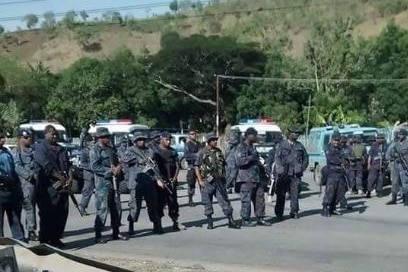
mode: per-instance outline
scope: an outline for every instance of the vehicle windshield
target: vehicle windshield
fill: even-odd
[[[364,145],[371,145],[373,138],[374,140],[377,134],[377,130],[364,130],[363,129],[362,134],[357,134],[359,135],[360,135],[362,142]],[[357,135],[352,133],[354,132],[348,132],[346,133],[341,133],[341,135],[343,135],[347,137],[355,135]]]
[[[264,134],[258,134],[257,137],[258,140],[257,143],[263,145],[261,144],[266,144],[270,145],[275,144],[277,140],[281,138],[282,133],[278,131],[275,131],[271,132],[269,131]]]
[[[57,136],[57,142],[64,143],[68,143],[68,137],[65,131],[59,130],[57,130],[58,135]],[[43,140],[45,137],[44,131],[34,131],[34,135],[35,141]]]

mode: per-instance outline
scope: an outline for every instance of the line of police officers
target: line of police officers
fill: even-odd
[[[275,210],[278,220],[282,220],[286,195],[290,197],[290,218],[299,219],[299,193],[302,176],[309,164],[308,155],[304,147],[298,140],[301,130],[297,127],[291,127],[287,139],[276,138],[276,147],[270,151],[266,167],[261,164],[259,155],[254,145],[257,140],[257,131],[253,128],[246,129],[242,143],[238,140],[240,133],[231,138],[225,157],[217,145],[218,138],[213,134],[206,135],[206,144],[202,149],[196,138],[198,133],[191,129],[185,148],[185,155],[188,165],[187,177],[189,205],[194,206],[193,198],[197,182],[200,188],[201,199],[208,222],[207,229],[213,229],[213,201],[214,195],[228,220],[228,228],[252,227],[257,225],[269,226],[271,222],[265,221],[265,191],[271,175],[277,178],[274,187],[277,196]],[[113,240],[128,240],[120,232],[122,212],[118,187],[121,180],[125,179],[130,193],[128,223],[128,235],[134,235],[134,223],[138,221],[144,199],[150,220],[153,224],[153,233],[163,234],[161,221],[166,205],[173,224],[173,230],[178,231],[185,228],[179,221],[179,207],[177,197],[179,162],[177,153],[171,146],[171,135],[166,132],[155,135],[149,143],[148,136],[139,131],[133,134],[133,146],[121,145],[117,150],[110,141],[111,136],[107,128],[99,127],[96,132],[96,143],[90,135],[86,135],[81,157],[81,166],[83,170],[84,186],[79,209],[82,215],[88,215],[86,209],[93,192],[95,192],[95,243],[105,243],[109,241],[102,236],[108,213],[110,213]],[[54,127],[48,126],[44,130],[45,138],[33,148],[31,144],[32,133],[28,130],[20,130],[18,147],[14,155],[10,154],[4,146],[5,136],[0,134],[0,236],[3,236],[3,215],[7,214],[13,237],[22,240],[26,240],[20,219],[22,208],[26,213],[27,239],[60,247],[64,246],[62,239],[68,215],[68,200],[71,178],[67,153],[56,142],[58,134]],[[387,204],[395,204],[401,183],[405,204],[408,205],[408,183],[407,172],[408,148],[407,131],[401,129],[396,140],[389,148],[381,135],[366,154],[360,141],[348,143],[336,132],[326,150],[327,166],[322,172],[326,184],[322,215],[328,216],[341,213],[335,209],[339,203],[341,208],[349,209],[345,195],[348,189],[363,193],[362,166],[367,155],[369,171],[366,196],[370,197],[375,187],[377,196],[382,196],[384,167],[386,161],[391,162],[392,182],[392,200]],[[240,222],[233,220],[233,210],[228,197],[228,190],[233,187],[239,193],[241,202]],[[39,237],[35,234],[36,227],[35,208],[38,204],[40,225]],[[257,221],[251,222],[251,203]]]

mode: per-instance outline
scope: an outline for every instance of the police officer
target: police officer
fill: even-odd
[[[151,133],[151,137],[149,141],[149,142],[146,143],[146,147],[147,147],[153,151],[153,152],[157,152],[158,148],[159,147],[161,138],[160,139],[161,134],[162,133],[158,131],[154,131]]]
[[[366,162],[367,158],[367,152],[366,147],[362,144],[361,140],[361,136],[357,135],[353,137],[351,148],[353,152],[350,160],[350,165],[348,174],[348,178],[350,182],[350,188],[357,190],[359,195],[363,195],[363,176],[364,166]]]
[[[95,187],[94,175],[91,169],[90,154],[92,146],[93,148],[94,142],[92,136],[89,134],[85,134],[83,137],[83,148],[81,149],[81,153],[80,166],[82,170],[84,183],[82,191],[82,197],[81,201],[79,205],[79,209],[82,215],[87,216],[90,214],[86,210],[89,204],[91,198],[94,191]]]
[[[397,167],[399,174],[399,175],[401,182],[403,196],[404,202],[404,206],[408,206],[408,175],[407,171],[408,161],[408,142],[407,138],[408,132],[406,129],[400,129],[398,133],[398,140],[395,144],[393,155],[396,159]]]
[[[237,131],[231,131],[230,137],[228,141],[228,146],[225,152],[226,168],[226,184],[228,192],[228,193],[232,193],[232,188],[236,187],[235,186],[236,179],[238,174],[238,166],[236,160],[236,154],[237,148],[240,142],[241,137],[241,133],[238,129]]]
[[[38,237],[36,233],[36,214],[35,189],[34,166],[34,158],[31,139],[32,133],[29,129],[22,129],[18,131],[18,144],[14,154],[15,169],[20,181],[22,189],[24,199],[23,200],[23,208],[26,214],[26,220],[25,224],[28,235],[28,240],[34,241],[38,241]]]
[[[206,135],[207,146],[201,149],[195,162],[195,169],[201,189],[202,200],[204,207],[204,212],[207,217],[208,221],[207,229],[213,229],[213,197],[215,196],[223,211],[228,220],[228,227],[236,229],[240,228],[234,221],[232,214],[233,214],[233,209],[229,201],[226,188],[225,171],[225,160],[220,149],[217,146],[218,137],[211,133],[211,134]]]
[[[129,226],[129,235],[134,235],[134,222],[137,222],[139,217],[143,198],[144,198],[146,202],[148,215],[150,220],[154,225],[153,231],[157,234],[162,234],[163,231],[159,214],[158,198],[157,197],[156,184],[159,186],[163,186],[162,180],[158,173],[151,168],[148,161],[153,159],[153,152],[144,145],[148,137],[141,132],[136,132],[133,136],[133,146],[128,148],[123,157],[123,162],[127,167],[129,172],[128,187],[130,191],[130,197],[129,204],[130,210],[128,218]]]
[[[123,157],[128,147],[129,143],[129,141],[127,137],[122,137],[121,140],[119,147],[117,149],[117,154],[120,160]]]
[[[194,164],[197,158],[199,150],[199,143],[197,140],[197,132],[194,130],[190,129],[188,136],[188,138],[184,147],[184,156],[187,162],[188,166],[187,174],[188,194],[188,202],[189,206],[193,207],[194,206],[193,197],[195,193],[196,184],[197,178],[194,167]]]
[[[299,187],[303,173],[306,169],[308,165],[308,155],[303,145],[299,142],[297,140],[302,131],[297,127],[291,127],[289,130],[289,135],[287,140],[281,141],[276,150],[275,157],[276,172],[278,176],[276,187],[276,192],[277,198],[275,208],[275,215],[281,220],[283,216],[286,192],[290,191],[291,206],[291,210],[290,214],[291,218],[298,219],[299,203],[298,199],[299,195]]]
[[[261,165],[258,153],[253,144],[257,142],[257,131],[251,127],[245,131],[245,140],[237,147],[237,164],[239,168],[237,179],[237,181],[240,190],[242,227],[252,227],[256,225],[270,226],[270,223],[264,220],[265,212],[265,204],[264,185],[261,181],[260,170]],[[257,223],[251,222],[251,202],[253,203],[256,217],[257,217]]]
[[[325,191],[325,195],[322,202],[323,207],[322,216],[329,217],[334,214],[338,215],[342,213],[336,211],[335,208],[345,193],[346,184],[344,164],[345,157],[343,151],[341,147],[340,138],[341,138],[339,133],[335,132],[332,136],[332,141],[325,151],[327,164],[327,178]]]
[[[69,211],[68,195],[64,189],[67,185],[69,166],[68,155],[64,148],[57,144],[58,132],[52,125],[47,125],[44,130],[45,139],[36,145],[34,152],[35,172],[38,178],[36,191],[37,193],[37,201],[39,210],[40,226],[39,239],[40,243],[48,243],[56,247],[64,247],[64,243],[60,240],[62,239]]]
[[[372,144],[368,153],[369,154],[368,163],[368,172],[369,170],[368,177],[367,192],[366,197],[369,198],[371,197],[371,193],[374,189],[374,191],[378,197],[382,197],[383,191],[384,167],[386,163],[385,156],[386,150],[387,152],[388,147],[385,141],[385,137],[383,134],[379,134],[376,139],[376,141]]]
[[[162,217],[164,216],[164,209],[166,205],[168,209],[168,216],[172,219],[173,223],[173,230],[178,231],[180,230],[180,227],[184,229],[185,227],[178,222],[179,214],[179,205],[177,199],[177,188],[178,182],[177,178],[179,173],[179,163],[177,151],[170,147],[171,141],[171,134],[167,132],[162,132],[161,137],[160,144],[154,155],[155,160],[164,183],[164,187],[157,186],[158,192],[159,212]]]
[[[340,143],[342,150],[344,158],[344,165],[346,176],[345,175],[346,181],[346,187],[344,191],[344,195],[341,198],[339,202],[340,204],[340,208],[346,210],[352,210],[352,206],[348,205],[347,202],[346,193],[349,188],[350,188],[349,192],[351,195],[352,191],[351,182],[348,177],[349,177],[351,170],[351,162],[353,155],[353,151],[351,147],[348,142],[348,140],[346,136],[342,135],[340,139]]]
[[[12,154],[4,147],[6,140],[6,135],[0,132],[0,237],[4,237],[4,232],[3,228],[4,222],[4,214],[7,214],[9,225],[12,233],[12,237],[15,239],[24,241],[24,232],[20,220],[22,207],[21,206],[23,199],[20,182],[16,172],[15,171],[15,166]]]
[[[97,143],[91,148],[91,170],[93,171],[95,180],[95,205],[96,209],[95,228],[95,243],[105,243],[108,241],[102,238],[102,231],[105,225],[108,212],[108,208],[110,213],[113,240],[126,240],[127,238],[121,235],[119,231],[120,223],[120,213],[118,201],[115,197],[114,182],[116,182],[116,177],[120,175],[121,169],[115,149],[111,146],[109,129],[103,127],[98,127],[96,133]]]
[[[390,170],[391,188],[391,200],[386,203],[386,205],[393,205],[397,204],[397,196],[399,192],[400,188],[400,179],[396,161],[397,157],[393,154],[395,149],[395,145],[398,140],[398,132],[394,133],[394,138],[387,150],[385,155],[385,159],[389,162],[388,166],[389,172]]]

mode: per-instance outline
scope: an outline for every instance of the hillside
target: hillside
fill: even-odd
[[[354,37],[370,37],[377,36],[389,21],[394,20],[396,24],[404,28],[408,28],[408,0],[339,0],[335,1],[309,0],[253,0],[249,1],[237,0],[208,6],[201,10],[192,9],[139,21],[124,18],[117,22],[113,21],[103,22],[81,22],[78,18],[74,25],[66,25],[62,22],[52,29],[40,29],[3,34],[0,38],[0,55],[14,57],[24,63],[36,63],[41,62],[53,71],[59,71],[66,68],[74,62],[84,56],[100,58],[108,56],[124,47],[128,48],[136,54],[154,53],[160,50],[160,39],[162,34],[174,30],[184,37],[194,34],[217,35],[228,35],[236,37],[240,41],[255,41],[260,43],[263,48],[267,49],[271,44],[278,43],[285,46],[287,54],[296,57],[302,56],[305,44],[310,36],[314,23],[335,20],[337,16],[347,16],[352,24]]]

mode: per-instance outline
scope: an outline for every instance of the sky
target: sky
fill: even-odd
[[[51,11],[55,13],[61,13],[73,10],[78,12],[84,10],[91,10],[105,8],[116,8],[123,16],[128,15],[132,15],[136,18],[145,18],[154,14],[162,14],[169,10],[169,4],[172,0],[0,0],[0,25],[4,27],[7,31],[15,31],[19,27],[26,30],[25,24],[19,17],[23,17],[27,14],[32,13],[37,15],[41,15],[48,11]],[[103,12],[89,13],[90,19],[101,16]],[[123,7],[128,7],[128,10],[119,10]],[[17,17],[13,20],[9,17]],[[61,19],[63,17],[57,17],[57,20]],[[146,5],[152,5],[149,7]]]

